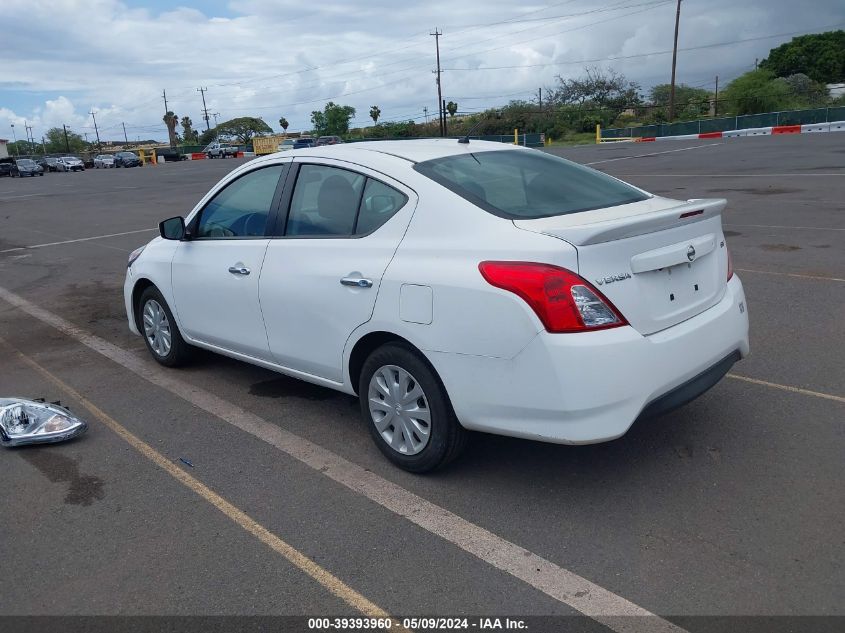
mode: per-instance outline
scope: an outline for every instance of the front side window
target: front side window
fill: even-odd
[[[201,211],[195,237],[217,239],[247,238],[264,236],[279,179],[285,166],[275,165],[251,172],[237,179],[215,195]]]
[[[415,170],[444,186],[479,207],[495,215],[511,219],[542,218],[575,213],[645,200],[649,197],[633,187],[599,172],[541,151],[515,150],[496,150],[456,155],[422,162],[414,166]]]

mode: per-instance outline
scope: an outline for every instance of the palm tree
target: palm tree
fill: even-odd
[[[169,138],[171,147],[175,148],[177,144],[176,126],[180,122],[178,117],[173,111],[167,111],[163,118],[168,130]]]
[[[372,106],[369,113],[374,122],[374,124],[377,124],[378,118],[380,117],[381,111],[379,107],[374,105],[375,106]]]
[[[197,134],[193,127],[193,123],[190,117],[186,116],[181,118],[181,125],[183,129],[183,138],[186,144],[191,144],[196,143],[197,138]]]
[[[282,117],[279,120],[279,124],[283,129],[286,136],[286,132],[289,126],[289,123],[286,118]]]
[[[446,109],[450,115],[450,117],[454,117],[458,109],[458,104],[450,100],[446,105]]]

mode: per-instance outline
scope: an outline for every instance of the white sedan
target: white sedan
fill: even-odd
[[[749,350],[747,309],[742,283],[733,273],[721,223],[725,199],[678,201],[652,195],[604,174],[537,150],[486,142],[441,139],[361,143],[288,151],[253,160],[225,176],[188,214],[161,222],[161,235],[130,255],[124,290],[130,330],[141,335],[155,360],[170,367],[186,362],[194,345],[359,397],[362,414],[379,449],[398,466],[417,473],[437,468],[457,456],[470,430],[569,444],[602,442],[622,436],[638,418],[657,415],[688,402],[714,385]]]
[[[101,154],[94,157],[93,163],[95,168],[114,168],[114,156],[106,154]]]

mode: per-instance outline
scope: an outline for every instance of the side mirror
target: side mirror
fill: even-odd
[[[185,238],[186,234],[186,229],[184,219],[180,215],[163,221],[159,224],[160,234],[164,239],[173,240],[181,240]]]

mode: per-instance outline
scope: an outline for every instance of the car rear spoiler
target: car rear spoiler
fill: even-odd
[[[528,220],[514,220],[514,224],[519,228],[560,238],[565,240],[576,246],[582,246],[618,240],[659,231],[692,222],[696,222],[720,215],[727,203],[726,199],[694,199],[678,204],[666,199],[652,199],[625,206],[629,209],[621,213],[622,206],[576,214]],[[608,215],[617,216],[610,219],[597,219]],[[661,205],[658,201],[670,204],[670,206]]]

